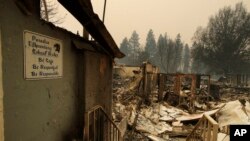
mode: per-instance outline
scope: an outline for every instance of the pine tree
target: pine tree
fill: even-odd
[[[118,60],[119,63],[123,63],[128,65],[130,62],[129,63],[129,58],[131,55],[131,50],[129,42],[127,38],[128,37],[125,37],[120,45],[120,49],[126,56],[123,58]]]
[[[183,45],[182,43],[180,34],[178,34],[175,41],[175,51],[174,66],[174,71],[176,72],[181,70],[181,66],[182,54]]]
[[[131,57],[130,55],[131,63],[130,61],[131,65],[140,65],[136,63],[139,61],[137,61],[138,59],[140,49],[139,36],[136,31],[133,31],[133,32],[130,39],[129,38],[129,42],[131,50]]]
[[[203,48],[200,47],[201,45],[195,42],[194,42],[192,47],[193,49],[191,51],[192,59],[192,63],[191,72],[194,73],[206,73],[207,71],[205,65],[202,60],[202,53],[203,51],[204,53]]]
[[[171,39],[169,37],[168,42],[168,73],[174,73],[176,72],[175,65],[176,67],[175,61],[176,63],[175,58],[176,55],[175,42]]]
[[[165,36],[161,35],[159,37],[157,43],[157,52],[155,58],[156,62],[155,60],[157,66],[160,67],[160,70],[165,73],[168,73],[169,71],[170,64],[170,60],[169,57],[170,59],[169,49],[167,36],[165,33]]]
[[[190,62],[190,50],[188,46],[188,44],[186,44],[184,49],[184,53],[183,57],[184,55],[183,60],[183,73],[188,73],[189,72]]]
[[[129,42],[127,38],[128,37],[125,37],[120,45],[120,50],[127,56],[129,56],[131,51],[129,44]]]
[[[157,50],[156,45],[156,43],[153,31],[154,30],[150,29],[147,35],[145,49],[145,53],[146,51],[149,55],[151,59],[155,56]]]

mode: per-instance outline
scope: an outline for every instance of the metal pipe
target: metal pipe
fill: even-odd
[[[103,24],[105,19],[106,6],[106,1],[108,0],[105,0],[104,3],[103,16]]]
[[[49,22],[48,11],[47,4],[46,0],[42,0],[44,6],[45,16],[47,22]]]

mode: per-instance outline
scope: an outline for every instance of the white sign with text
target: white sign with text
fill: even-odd
[[[24,31],[24,71],[25,79],[50,79],[61,78],[63,75],[63,54],[62,41],[51,37],[32,32],[28,31]]]

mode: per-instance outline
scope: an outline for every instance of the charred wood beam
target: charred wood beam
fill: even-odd
[[[24,14],[29,15],[34,15],[38,17],[40,17],[40,0],[15,0],[16,5],[17,5]]]
[[[94,13],[90,0],[76,0],[72,1],[64,0],[58,0],[72,15],[76,18],[99,44],[108,51],[111,52],[113,57],[121,58],[125,56],[119,49],[115,42],[103,23],[99,18],[97,14]]]
[[[165,89],[165,75],[161,74],[158,74],[158,88],[159,86],[158,91],[158,100],[160,103],[163,99],[163,93]]]

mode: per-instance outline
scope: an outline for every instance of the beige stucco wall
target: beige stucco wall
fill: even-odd
[[[112,94],[112,58],[103,52],[95,50],[91,43],[75,35],[46,22],[40,20],[40,18],[33,15],[28,16],[22,13],[13,0],[8,1],[4,0],[0,0],[0,24],[2,39],[1,43],[2,47],[0,54],[0,136],[4,135],[4,139],[0,137],[0,141],[68,141],[82,138],[84,113],[96,105],[102,105],[108,113],[111,114]],[[61,40],[63,45],[63,74],[62,78],[52,79],[30,80],[25,79],[24,72],[25,65],[24,56],[24,31],[27,30]],[[78,50],[72,43],[73,39],[79,41],[79,46],[88,49],[82,50]],[[2,109],[4,106],[4,112]]]

